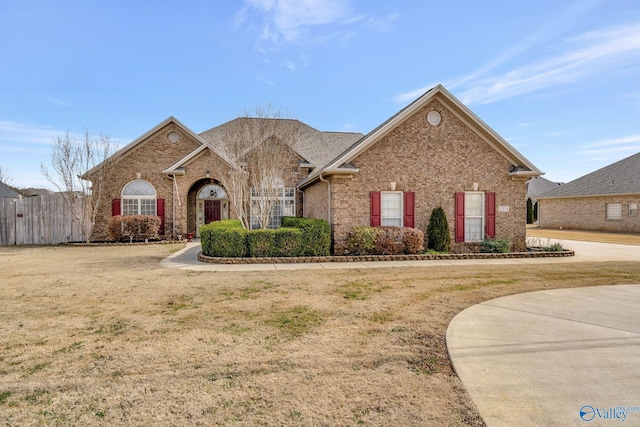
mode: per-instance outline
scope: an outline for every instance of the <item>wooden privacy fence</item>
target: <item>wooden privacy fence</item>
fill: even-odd
[[[19,199],[11,198],[0,198],[0,245],[46,245],[80,241],[84,240],[81,229],[65,199],[67,195],[58,193],[54,194]],[[82,198],[74,198],[74,203],[82,203]]]

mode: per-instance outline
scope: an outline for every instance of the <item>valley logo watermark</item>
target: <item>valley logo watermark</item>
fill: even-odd
[[[640,406],[630,407],[620,406],[605,408],[596,407],[589,405],[585,405],[580,408],[579,414],[581,419],[586,422],[590,422],[596,419],[616,421],[624,422],[631,413],[640,413]]]

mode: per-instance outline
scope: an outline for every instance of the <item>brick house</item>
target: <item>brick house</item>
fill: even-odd
[[[625,232],[640,232],[640,216],[638,212],[638,207],[640,203],[640,153],[631,156],[593,172],[538,196],[538,222],[540,227]]]
[[[299,121],[292,121],[296,129],[296,142],[291,146],[297,160],[291,166],[280,198],[276,216],[291,215],[325,219],[332,225],[335,254],[344,253],[349,230],[356,225],[395,225],[419,228],[424,231],[433,208],[443,206],[449,220],[453,240],[457,243],[477,241],[487,238],[512,238],[516,250],[524,250],[526,226],[526,179],[543,174],[442,86],[437,85],[368,134],[319,131]],[[274,120],[270,119],[237,119],[196,135],[175,118],[170,117],[116,153],[114,172],[107,179],[107,197],[113,203],[103,206],[97,217],[94,232],[95,240],[105,239],[109,216],[121,214],[156,214],[162,218],[161,234],[166,237],[197,232],[201,224],[236,216],[224,184],[232,166],[225,149],[225,136],[236,120]]]

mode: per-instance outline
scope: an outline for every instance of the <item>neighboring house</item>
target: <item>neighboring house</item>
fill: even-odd
[[[544,178],[540,176],[534,177],[527,181],[527,188],[526,197],[531,198],[533,203],[535,204],[539,196],[560,186],[563,183],[554,182]]]
[[[640,217],[638,213],[638,206],[640,202],[640,152],[561,186],[539,196],[538,220],[540,227],[549,228],[568,228],[589,230],[612,231],[640,232]]]
[[[438,85],[365,136],[356,133],[322,132],[295,120],[297,138],[293,148],[297,158],[283,187],[276,216],[291,215],[325,219],[332,225],[335,254],[345,251],[349,230],[356,225],[392,225],[413,227],[425,230],[432,210],[440,205],[445,209],[454,241],[459,244],[491,238],[511,238],[517,251],[525,249],[526,217],[526,180],[543,174],[442,86]],[[197,233],[201,224],[235,216],[229,194],[223,183],[232,169],[225,145],[225,136],[238,120],[275,120],[240,118],[197,135],[174,118],[170,117],[113,155],[116,167],[107,181],[107,198],[112,204],[103,206],[96,219],[95,240],[105,239],[109,216],[123,214],[155,214],[162,218],[161,234],[168,237],[188,233]]]
[[[20,193],[19,193],[14,189],[8,185],[2,182],[0,182],[0,198],[17,198],[21,197]]]

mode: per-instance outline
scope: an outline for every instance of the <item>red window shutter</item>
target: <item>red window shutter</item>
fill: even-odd
[[[160,222],[159,233],[161,236],[165,234],[165,200],[163,199],[157,199],[157,214],[160,218]]]
[[[496,234],[496,192],[486,192],[485,195],[485,214],[486,234],[488,238],[494,238]]]
[[[455,242],[457,243],[464,242],[465,238],[465,229],[464,231],[465,224],[464,220],[465,216],[465,192],[456,192],[455,195]]]
[[[404,192],[404,214],[403,223],[404,227],[409,227],[413,228],[415,221],[415,192]]]
[[[122,215],[121,214],[121,199],[112,199],[112,216]]]
[[[379,227],[381,224],[381,194],[378,190],[378,192],[370,192],[370,226],[375,227]]]

